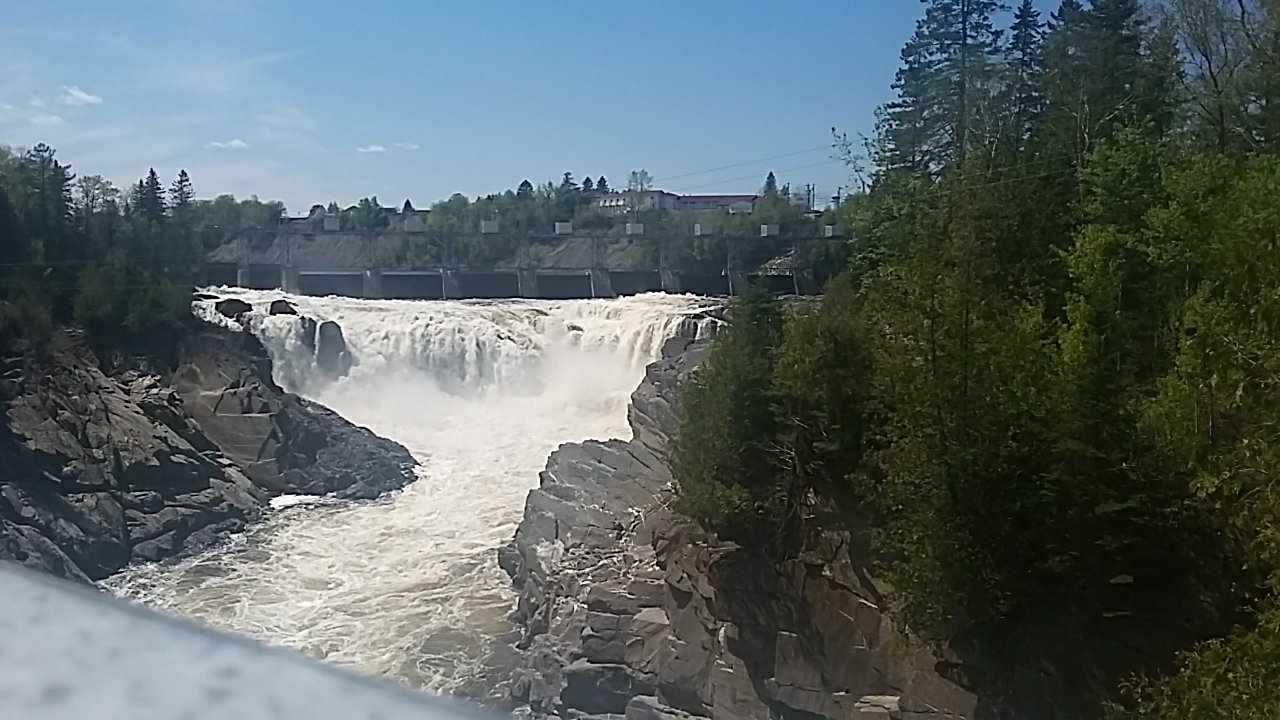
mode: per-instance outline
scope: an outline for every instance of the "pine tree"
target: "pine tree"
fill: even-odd
[[[1088,13],[1078,0],[1062,0],[1060,6],[1050,17],[1044,43],[1045,83],[1046,108],[1041,131],[1041,139],[1050,155],[1070,158],[1073,163],[1080,163],[1090,144],[1092,127],[1088,94],[1090,82],[1086,58],[1090,30]]]
[[[137,208],[143,217],[153,222],[159,222],[164,219],[166,210],[165,191],[153,167],[144,180],[140,182],[140,189]]]
[[[26,192],[29,202],[26,217],[27,226],[33,234],[38,236],[53,232],[57,227],[70,221],[72,217],[71,183],[75,178],[69,167],[57,161],[55,149],[41,142],[27,152],[22,161],[30,184]]]
[[[534,191],[532,183],[527,178],[519,184],[516,194],[517,198],[524,199],[528,199],[532,198]]]
[[[605,194],[611,193],[612,191],[605,176],[601,175],[596,182],[596,190],[598,193]]]
[[[1015,12],[1007,54],[1010,88],[1008,93],[1012,101],[1011,109],[1015,135],[1020,143],[1026,142],[1040,114],[1043,102],[1042,84],[1044,27],[1032,0],[1024,0]]]
[[[994,27],[991,15],[1003,6],[995,0],[927,0],[925,13],[902,52],[902,67],[898,72],[893,86],[899,98],[888,106],[884,128],[890,156],[889,165],[936,173],[952,163],[963,163],[972,141],[971,134],[996,90],[993,71],[999,51],[1001,32]]]
[[[407,197],[402,207],[402,213],[410,213],[416,211],[410,200]]]
[[[326,208],[326,213],[330,215],[336,216],[340,214],[341,210],[335,201],[331,201]]]
[[[771,170],[766,177],[763,188],[762,194],[768,196],[778,194],[778,188],[776,178],[774,173]]]
[[[581,188],[583,193],[594,193],[595,189],[594,180],[589,176],[583,180]]]
[[[180,213],[186,211],[194,199],[194,193],[191,181],[186,170],[181,169],[170,190],[169,197],[170,207],[175,217]]]

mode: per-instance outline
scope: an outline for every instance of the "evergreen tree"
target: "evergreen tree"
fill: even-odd
[[[591,194],[595,192],[595,187],[594,182],[590,176],[588,176],[583,180],[581,188],[583,193]]]
[[[72,182],[75,177],[68,166],[63,165],[57,160],[55,149],[41,142],[25,154],[24,163],[29,184],[27,195],[30,204],[26,212],[28,229],[37,236],[56,233],[58,227],[70,221],[72,216]]]
[[[410,200],[407,197],[402,207],[402,213],[408,213],[413,212],[415,209]]]
[[[1050,155],[1069,157],[1074,164],[1080,162],[1088,148],[1092,127],[1089,111],[1088,90],[1090,86],[1089,69],[1086,59],[1088,48],[1089,20],[1087,12],[1078,0],[1062,0],[1058,9],[1051,15],[1044,43],[1044,58],[1046,74],[1045,92],[1047,107],[1041,131],[1041,139]]]
[[[336,201],[331,201],[326,208],[326,213],[335,216],[340,214],[341,210]]]
[[[773,172],[771,170],[766,177],[762,191],[762,195],[770,196],[778,194],[778,188],[776,178]]]
[[[605,176],[601,175],[596,182],[596,191],[601,194],[607,194],[613,192],[611,189]]]
[[[533,197],[534,191],[532,183],[527,178],[520,183],[516,192],[517,199],[529,199]]]
[[[1012,104],[1011,112],[1015,137],[1021,146],[1027,141],[1039,117],[1043,101],[1043,92],[1042,88],[1044,27],[1032,0],[1024,0],[1015,12],[1006,59],[1008,65],[1010,86],[1007,94]]]
[[[165,191],[153,167],[144,180],[140,182],[140,190],[137,209],[144,218],[153,222],[159,222],[164,219],[166,211]]]
[[[985,113],[995,91],[995,61],[999,54],[1001,32],[993,25],[992,14],[1002,7],[996,0],[927,0],[925,14],[902,52],[903,67],[897,72],[894,87],[899,97],[887,107],[884,126],[890,165],[935,173],[951,163],[963,163],[978,119]]]
[[[194,193],[191,181],[186,170],[181,168],[169,192],[169,204],[175,218],[178,214],[187,211],[194,199]]]

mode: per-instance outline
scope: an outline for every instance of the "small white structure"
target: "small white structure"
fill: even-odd
[[[762,224],[760,227],[760,237],[774,237],[780,235],[780,226],[776,224]]]
[[[626,223],[625,230],[626,235],[631,236],[639,236],[644,234],[644,223]]]
[[[497,234],[499,231],[499,221],[495,219],[496,220],[484,220],[480,221],[480,230],[481,234]]]
[[[554,233],[557,235],[573,235],[573,226],[572,222],[556,222],[554,225]]]

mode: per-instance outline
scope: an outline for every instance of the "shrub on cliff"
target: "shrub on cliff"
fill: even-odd
[[[830,499],[848,496],[849,477],[860,468],[869,373],[860,319],[851,311],[855,298],[851,283],[837,282],[824,302],[793,308],[784,314],[780,302],[756,287],[733,302],[730,325],[718,335],[684,392],[682,425],[677,442],[675,469],[681,509],[723,534],[745,542],[769,544],[776,549],[800,539],[807,520]]]
[[[774,435],[774,419],[768,393],[773,364],[772,356],[781,328],[781,310],[777,301],[765,291],[754,287],[733,302],[731,310],[732,323],[714,338],[711,348],[689,382],[682,401],[683,416],[675,451],[675,474],[680,485],[680,509],[715,529],[742,529],[749,526],[762,509],[762,504],[774,482],[774,468],[768,440]]]

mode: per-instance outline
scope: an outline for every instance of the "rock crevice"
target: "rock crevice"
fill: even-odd
[[[973,718],[976,698],[947,673],[950,663],[897,628],[880,610],[881,592],[870,579],[849,532],[826,532],[799,557],[780,563],[714,537],[671,510],[670,453],[679,418],[678,391],[706,349],[706,342],[682,335],[669,341],[634,393],[629,413],[633,440],[568,444],[553,453],[529,497],[513,542],[499,551],[499,561],[518,587],[517,617],[526,657],[513,682],[513,695],[531,717],[653,719],[694,718]]]

